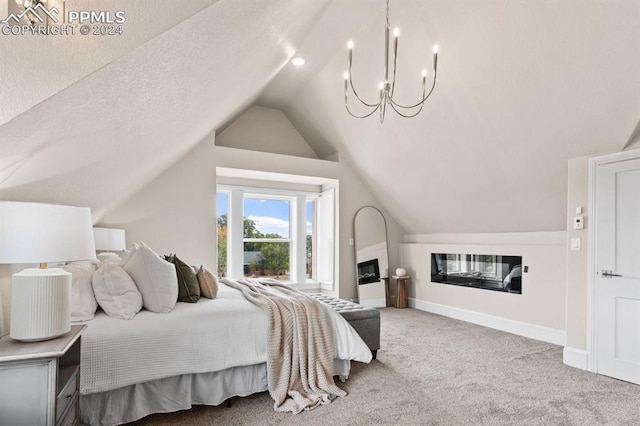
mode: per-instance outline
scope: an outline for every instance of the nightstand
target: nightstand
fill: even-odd
[[[79,387],[80,381],[81,335],[86,325],[74,325],[68,333],[57,338],[45,341],[28,343],[12,340],[9,336],[1,337],[0,343],[0,424],[15,425],[79,425]]]

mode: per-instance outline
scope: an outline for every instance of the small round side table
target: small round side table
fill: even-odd
[[[396,308],[407,308],[408,306],[406,292],[406,281],[410,279],[410,276],[393,276],[393,278],[397,280],[396,301]]]
[[[390,282],[390,278],[388,277],[383,277],[380,279],[384,282],[385,286],[385,302],[386,307],[390,307],[393,306],[393,301],[391,300],[390,293],[390,287],[389,289]]]

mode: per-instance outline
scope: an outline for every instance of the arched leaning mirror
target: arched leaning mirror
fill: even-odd
[[[377,208],[371,206],[361,207],[356,214],[354,220],[355,253],[359,303],[365,306],[374,307],[386,307],[384,277],[388,277],[388,271],[389,267],[386,232],[386,222],[383,215]]]

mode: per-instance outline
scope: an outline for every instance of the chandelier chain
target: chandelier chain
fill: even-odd
[[[389,0],[386,0],[386,28],[390,28],[389,11]]]

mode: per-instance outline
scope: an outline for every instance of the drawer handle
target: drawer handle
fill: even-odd
[[[66,395],[67,400],[68,399],[70,399],[74,396],[71,394],[70,394]]]

